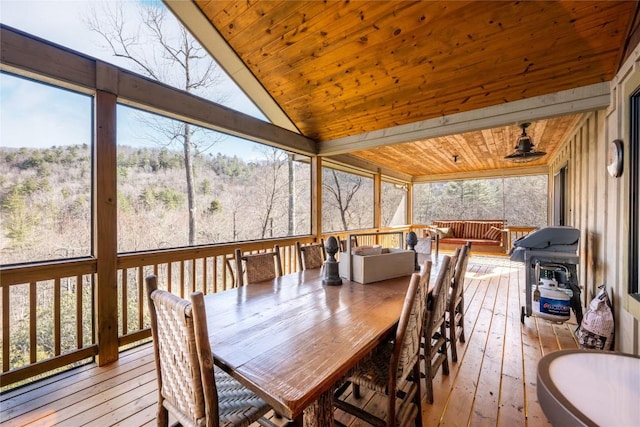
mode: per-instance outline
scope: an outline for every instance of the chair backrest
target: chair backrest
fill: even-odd
[[[236,273],[237,285],[242,286],[245,284],[256,283],[273,279],[282,275],[282,267],[280,255],[279,246],[275,244],[274,251],[255,254],[249,254],[243,255],[240,249],[235,249]],[[246,283],[244,277],[246,274]]]
[[[464,287],[464,277],[468,266],[469,248],[467,245],[462,245],[460,249],[458,257],[456,261],[453,278],[452,279],[452,286],[450,298],[449,303],[454,305],[458,299],[461,295],[463,291]]]
[[[424,304],[421,300],[427,291],[421,289],[421,279],[420,274],[414,273],[411,277],[409,287],[406,294],[401,314],[396,331],[396,335],[393,353],[389,368],[389,390],[395,390],[397,385],[403,383],[409,376],[414,366],[419,361],[421,336],[424,323]]]
[[[226,254],[224,259],[225,265],[225,269],[231,277],[231,281],[233,287],[238,285],[236,277],[236,272],[234,271],[235,267],[235,253],[231,254]]]
[[[218,400],[213,369],[213,364],[206,326],[206,320],[201,292],[193,293],[192,298],[201,304],[201,310],[193,311],[193,304],[166,291],[157,289],[157,279],[154,274],[146,278],[148,303],[149,307],[158,381],[159,401],[167,409],[183,424],[195,424],[204,425],[206,420],[218,420]],[[203,335],[208,338],[203,340],[199,338]]]
[[[447,309],[447,298],[455,264],[451,261],[454,259],[448,256],[444,256],[441,262],[440,268],[436,282],[427,305],[426,324],[426,336],[430,338],[433,334],[433,328],[444,315]]]
[[[318,268],[322,267],[326,258],[324,243],[322,238],[319,243],[304,245],[300,244],[300,242],[296,242],[299,269],[304,270]]]
[[[429,285],[431,276],[432,264],[432,260],[425,260],[422,268],[420,274],[420,283],[419,288],[421,293],[420,298],[421,309],[423,313],[424,320],[426,320],[426,315],[427,305],[429,297]],[[424,328],[424,322],[423,320],[422,328]]]
[[[346,238],[344,239],[339,239],[339,247],[341,252],[346,252],[348,248],[347,247],[347,240]],[[357,236],[351,236],[351,247],[353,248],[358,246],[358,241]]]

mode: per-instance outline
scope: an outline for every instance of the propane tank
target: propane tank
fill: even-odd
[[[569,289],[558,287],[558,283],[555,279],[541,278],[539,284],[533,290],[534,295],[532,307],[536,316],[554,321],[563,322],[570,318],[570,302],[573,292]]]

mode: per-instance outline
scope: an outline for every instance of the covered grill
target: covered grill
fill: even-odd
[[[511,251],[511,261],[525,262],[526,270],[526,305],[521,308],[521,322],[524,323],[524,318],[533,315],[555,321],[562,322],[568,320],[570,316],[569,308],[573,310],[579,325],[582,319],[582,311],[580,295],[580,289],[577,274],[577,267],[579,260],[577,253],[580,231],[570,227],[546,227],[534,231],[514,241]]]

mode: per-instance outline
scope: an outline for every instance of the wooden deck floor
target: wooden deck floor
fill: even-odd
[[[423,403],[423,425],[428,426],[442,425],[455,426],[540,426],[549,425],[537,402],[536,393],[536,375],[537,363],[541,356],[558,349],[577,348],[572,332],[576,326],[575,321],[557,324],[533,317],[526,318],[523,326],[520,321],[520,308],[524,303],[524,272],[522,263],[511,263],[508,259],[474,256],[470,259],[465,283],[466,325],[467,342],[458,346],[459,362],[451,364],[451,375],[436,378],[434,404]],[[119,361],[104,367],[88,365],[0,395],[0,426],[136,426],[155,425],[156,387],[152,348],[148,344],[123,352]],[[337,412],[336,417],[353,427],[367,425]],[[364,394],[373,409],[379,402]]]

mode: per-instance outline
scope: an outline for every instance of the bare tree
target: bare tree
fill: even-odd
[[[260,190],[256,197],[256,206],[261,208],[258,214],[260,220],[261,234],[261,238],[266,238],[269,231],[269,236],[273,235],[273,215],[277,210],[278,204],[284,196],[283,185],[285,177],[282,170],[287,163],[288,156],[286,152],[274,147],[266,147],[263,151],[266,161],[263,167],[259,169],[260,175],[255,182],[260,186]],[[290,191],[287,182],[287,190]]]
[[[125,14],[121,3],[108,2],[99,9],[93,8],[87,22],[90,29],[101,35],[114,56],[125,59],[133,64],[135,69],[149,77],[189,92],[203,93],[219,84],[221,77],[217,65],[191,35],[181,25],[174,28],[166,21],[167,10],[160,2],[152,5],[144,1],[138,5],[139,22]],[[185,168],[189,217],[189,245],[195,244],[196,228],[196,204],[193,159],[194,153],[198,148],[194,136],[195,128],[187,123],[183,123],[178,126],[161,124],[153,127],[167,138],[165,144],[177,142],[181,145]]]
[[[293,154],[288,154],[287,162],[288,168],[288,177],[289,181],[288,192],[288,236],[291,236],[295,234],[295,173],[295,167],[293,159]]]
[[[354,179],[350,179],[349,182],[339,179],[335,169],[324,169],[331,171],[331,177],[327,179],[330,182],[323,182],[323,188],[331,195],[333,200],[327,201],[338,208],[344,231],[349,229],[348,212],[355,197],[362,185],[362,177],[349,174]]]

